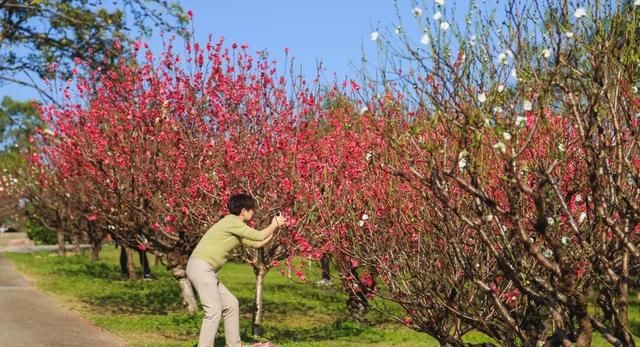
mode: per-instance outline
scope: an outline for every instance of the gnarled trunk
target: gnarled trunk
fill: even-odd
[[[127,248],[125,252],[126,252],[127,265],[126,263],[126,265],[128,277],[129,280],[136,280],[137,277],[134,263],[134,259],[133,250]]]
[[[264,310],[263,303],[264,281],[265,276],[267,272],[267,269],[264,263],[264,249],[258,249],[258,259],[255,267],[254,268],[254,272],[256,276],[256,288],[253,312],[252,323],[252,334],[255,336],[262,336],[262,319]]]
[[[353,320],[363,323],[366,322],[366,318],[369,308],[367,300],[361,293],[356,294],[356,293],[349,292],[349,296],[347,300],[347,307],[350,315]]]
[[[181,294],[183,302],[188,312],[192,313],[196,312],[198,307],[195,295],[191,283],[188,279],[184,267],[179,265],[169,269],[178,282],[181,290]]]
[[[65,234],[60,231],[57,232],[58,251],[58,255],[63,256],[67,255],[66,254],[65,244],[64,235]]]

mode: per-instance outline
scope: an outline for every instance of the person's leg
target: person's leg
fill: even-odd
[[[187,275],[196,290],[205,313],[202,323],[199,338],[198,347],[212,347],[215,341],[215,337],[217,332],[222,314],[222,306],[218,286],[218,280],[214,270],[211,265],[204,261],[196,258],[190,258],[187,265]]]
[[[143,278],[147,279],[151,279],[153,277],[151,273],[151,271],[146,253],[146,251],[138,250],[141,266],[143,269]]]
[[[241,347],[240,325],[239,318],[239,303],[236,297],[219,281],[218,289],[222,306],[222,315],[224,319],[225,339],[227,347]]]
[[[120,257],[119,259],[121,272],[121,276],[124,278],[128,278],[129,276],[127,260],[126,248],[124,246],[120,246],[121,251],[120,252]]]

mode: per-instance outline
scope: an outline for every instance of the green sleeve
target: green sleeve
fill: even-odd
[[[248,247],[255,248],[259,248],[259,241],[254,241],[246,238],[242,238],[241,241],[242,245]]]
[[[255,241],[262,241],[266,239],[265,234],[257,230],[250,227],[241,221],[237,220],[230,224],[228,231],[232,234],[237,236],[243,239],[247,239]]]

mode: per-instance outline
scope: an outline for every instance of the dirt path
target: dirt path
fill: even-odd
[[[21,274],[16,271],[8,260],[0,253],[0,341],[2,346],[59,347],[78,347],[83,346],[104,347],[127,346],[122,342],[110,334],[90,324],[75,314],[63,308],[53,300],[35,289]]]

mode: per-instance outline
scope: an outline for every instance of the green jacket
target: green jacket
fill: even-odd
[[[192,253],[192,256],[205,261],[212,265],[217,271],[226,263],[232,250],[238,247],[241,243],[246,246],[255,247],[262,241],[266,239],[265,234],[257,230],[250,227],[241,220],[239,216],[229,214],[212,226],[204,235]]]

